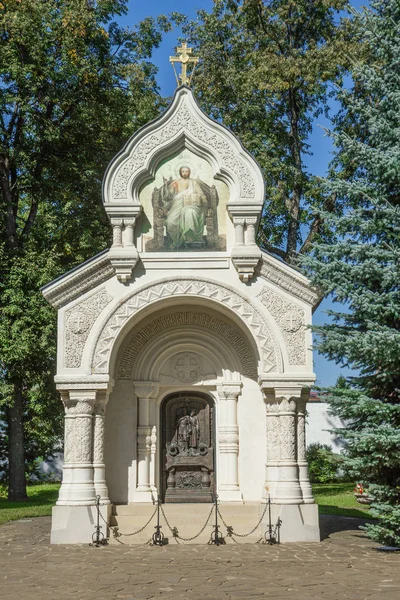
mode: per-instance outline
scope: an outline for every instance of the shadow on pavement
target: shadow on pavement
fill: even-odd
[[[321,541],[330,537],[331,534],[343,531],[360,531],[359,535],[363,538],[363,532],[358,528],[368,523],[372,523],[374,521],[369,519],[356,517],[351,517],[335,515],[319,515],[319,521],[321,537]]]

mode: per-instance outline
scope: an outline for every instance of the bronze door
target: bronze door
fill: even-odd
[[[161,418],[162,426],[162,497],[165,502],[211,502],[214,488],[214,412],[210,397],[199,393],[179,393],[167,397],[162,406]]]

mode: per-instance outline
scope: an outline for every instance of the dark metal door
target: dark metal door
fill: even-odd
[[[211,498],[214,487],[214,412],[211,400],[206,395],[193,393],[179,393],[167,397],[162,406],[161,420],[162,424],[162,496],[165,502],[211,502]]]

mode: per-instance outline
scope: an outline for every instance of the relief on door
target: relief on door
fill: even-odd
[[[213,410],[208,399],[199,395],[180,395],[169,398],[164,404],[162,417],[163,423],[163,487],[165,502],[210,502],[214,484],[214,455],[213,432]]]

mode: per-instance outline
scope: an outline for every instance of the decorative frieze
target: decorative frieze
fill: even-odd
[[[257,368],[256,359],[252,350],[240,330],[235,328],[226,322],[207,313],[187,311],[180,311],[162,316],[156,319],[137,332],[126,349],[121,360],[119,371],[119,378],[130,378],[135,361],[140,354],[144,346],[158,335],[173,328],[199,327],[210,331],[222,337],[236,352],[242,365],[244,375],[254,379],[257,375]],[[184,381],[176,374],[182,370],[177,367],[175,372],[174,366],[174,373],[178,381]]]
[[[112,314],[101,332],[93,353],[93,369],[95,373],[106,373],[108,368],[108,362],[111,349],[114,340],[118,335],[121,328],[128,319],[144,306],[159,300],[174,296],[192,296],[213,299],[228,307],[244,321],[252,332],[260,350],[264,372],[279,371],[282,367],[279,346],[272,336],[265,323],[265,319],[250,302],[227,286],[199,279],[175,279],[156,284],[152,284],[126,299],[124,303]]]
[[[65,312],[65,340],[64,363],[65,367],[70,368],[76,368],[81,366],[82,356],[85,344],[91,329],[95,321],[103,309],[112,301],[112,297],[103,288],[93,295]]]
[[[272,258],[263,251],[260,272],[262,277],[298,298],[313,306],[317,303],[320,297],[317,291],[310,287],[309,283],[301,274],[297,274],[293,268],[280,264],[278,260]]]
[[[186,133],[194,140],[213,149],[218,155],[221,166],[235,174],[240,184],[240,197],[251,199],[255,197],[255,182],[249,168],[241,156],[236,146],[229,137],[210,127],[206,126],[194,111],[190,111],[186,103],[182,102],[168,122],[157,130],[150,133],[136,143],[134,151],[131,156],[127,157],[116,170],[112,185],[112,201],[127,200],[129,196],[130,183],[134,175],[146,166],[149,158],[155,150],[170,142],[178,133]]]

